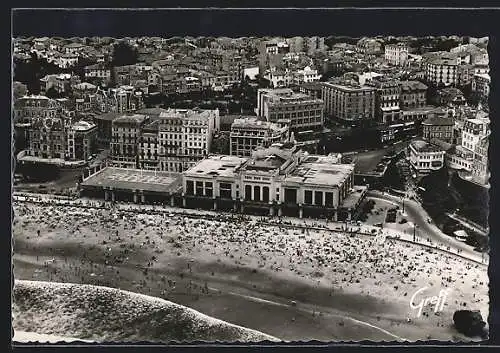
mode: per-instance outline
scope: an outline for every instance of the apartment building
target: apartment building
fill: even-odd
[[[422,122],[423,139],[429,142],[436,139],[449,143],[453,143],[453,133],[454,123],[453,119],[441,116],[435,113],[432,114],[432,115]]]
[[[444,166],[445,160],[445,151],[436,145],[430,143],[422,140],[414,140],[409,144],[408,148],[409,160],[410,164],[414,170],[420,175],[424,175],[429,173],[440,169]]]
[[[472,92],[474,92],[481,99],[486,102],[489,96],[490,90],[491,79],[489,74],[476,74],[473,76],[472,85]]]
[[[139,144],[143,126],[149,121],[149,117],[141,114],[135,114],[133,115],[123,115],[112,120],[112,133],[110,147],[110,161],[114,166],[126,168],[138,168]]]
[[[364,120],[370,120],[375,118],[375,102],[376,88],[368,86],[362,86],[351,81],[345,81],[343,82],[324,82],[322,89],[322,98],[324,102],[325,114],[335,119],[347,122],[358,122]]]
[[[453,85],[457,84],[458,80],[458,69],[457,60],[454,58],[443,56],[438,57],[433,57],[428,60],[425,65],[425,79],[429,82],[435,85],[442,85],[446,86]]]
[[[65,159],[66,149],[66,134],[64,120],[59,117],[33,117],[28,132],[28,138],[29,144],[26,152],[28,156],[31,156],[46,159]]]
[[[385,45],[384,50],[384,57],[386,61],[392,65],[399,66],[403,66],[407,63],[409,51],[409,47],[407,45],[400,43],[395,44],[391,44]]]
[[[378,121],[385,124],[390,124],[399,120],[400,120],[400,101],[401,89],[398,81],[389,79],[377,78],[368,84],[376,89],[375,96],[375,115]]]
[[[400,106],[402,109],[409,108],[419,108],[424,107],[427,103],[427,91],[428,87],[424,84],[419,81],[400,81],[401,92],[400,95]]]
[[[80,160],[86,160],[96,152],[97,144],[97,125],[86,121],[77,121],[68,128],[67,133],[67,141],[66,146],[67,150],[66,154],[66,158],[73,161]]]
[[[160,159],[159,152],[160,148],[159,139],[159,128],[160,120],[154,120],[144,125],[142,129],[140,138],[139,143],[139,168],[147,170],[161,170],[160,165]]]
[[[230,139],[230,155],[233,155],[243,157],[251,156],[252,152],[259,147],[268,147],[275,143],[284,142],[288,140],[289,136],[289,130],[288,126],[280,127],[278,124],[260,120],[256,117],[236,118],[231,126]]]
[[[460,145],[457,145],[454,152],[448,156],[448,164],[450,168],[464,171],[472,174],[475,163],[488,162],[483,158],[486,156],[488,144],[485,139],[489,138],[490,132],[490,122],[487,114],[483,112],[479,111],[474,118],[468,118],[463,122],[463,126],[461,130]],[[486,168],[476,165],[476,169],[487,170],[487,165]],[[476,153],[480,153],[479,154],[476,162]]]
[[[256,112],[258,116],[265,117],[267,121],[273,122],[277,122],[283,119],[290,119],[290,131],[302,131],[320,129],[323,125],[323,100],[310,97],[309,95],[295,92],[291,89],[259,89],[257,95],[257,105]]]
[[[49,97],[38,95],[33,95],[29,96],[25,96],[18,99],[14,102],[14,122],[28,122],[32,118],[36,117],[51,118],[56,118],[61,110],[61,106],[56,100],[48,98]]]
[[[111,69],[103,63],[97,63],[97,64],[86,66],[84,69],[84,75],[86,80],[92,82],[98,82],[106,86],[111,82]]]
[[[158,131],[158,146],[159,168],[163,171],[181,172],[190,168],[197,162],[208,155],[211,147],[213,134],[220,129],[220,118],[218,110],[207,110],[195,109],[191,110],[179,109],[169,109],[159,114]]]

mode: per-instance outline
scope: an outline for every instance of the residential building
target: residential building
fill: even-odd
[[[447,87],[437,91],[437,104],[444,106],[463,105],[467,102],[461,90],[455,87]]]
[[[444,166],[445,158],[445,151],[439,147],[428,142],[421,140],[415,140],[409,143],[408,149],[409,161],[414,171],[420,175],[424,175],[429,173],[440,169]]]
[[[385,45],[384,50],[384,57],[387,62],[393,65],[398,66],[404,66],[408,60],[409,48],[406,44],[400,43],[395,44],[391,44]]]
[[[63,50],[65,54],[77,54],[82,52],[84,48],[84,45],[80,43],[71,43],[63,47]]]
[[[378,121],[384,124],[390,124],[400,120],[400,101],[401,89],[398,81],[389,79],[377,78],[368,84],[376,89],[375,96],[375,115]]]
[[[471,89],[472,87],[472,92],[476,94],[483,102],[487,103],[490,91],[490,87],[491,79],[489,74],[477,74],[473,76],[472,84]]]
[[[68,93],[71,91],[71,87],[76,84],[80,83],[80,79],[78,76],[74,76],[70,74],[55,74],[53,75],[48,75],[40,79],[40,88],[41,94],[46,95],[48,91],[52,88],[59,94],[63,95]]]
[[[201,207],[205,203],[212,205],[214,209],[223,208],[238,208],[242,211],[253,209],[265,210],[270,215],[281,215],[298,211],[299,217],[317,212],[334,219],[349,219],[361,202],[366,192],[366,187],[354,187],[354,164],[342,164],[337,156],[327,156],[311,155],[285,144],[276,144],[268,148],[257,149],[250,158],[231,156],[210,156],[183,173],[183,196],[185,206],[194,205]]]
[[[482,163],[483,159],[488,154],[483,149],[488,147],[484,140],[490,136],[490,122],[487,114],[479,110],[474,118],[466,118],[464,122],[461,131],[460,145],[457,145],[454,152],[448,156],[448,163],[450,168],[461,170],[471,176],[473,173],[473,168],[477,168],[476,175],[477,177],[479,174],[479,170],[487,170],[487,166],[484,168],[478,165],[474,166],[474,163]],[[476,160],[476,153],[479,153]]]
[[[105,86],[109,85],[111,81],[111,69],[103,63],[97,63],[97,64],[86,66],[84,69],[84,73],[86,81],[97,83],[99,83]]]
[[[158,141],[159,146],[158,151],[160,170],[164,171],[181,172],[190,168],[197,162],[208,155],[211,148],[213,133],[220,130],[220,118],[218,110],[207,110],[195,109],[191,110],[181,109],[169,109],[159,114]]]
[[[56,58],[55,63],[59,68],[65,69],[73,67],[77,65],[78,61],[78,55],[71,53],[67,53],[62,55],[61,55]]]
[[[161,170],[160,165],[160,159],[159,152],[160,148],[159,141],[159,128],[160,120],[154,120],[146,124],[142,129],[139,144],[139,168],[147,170]]]
[[[372,38],[363,38],[358,41],[357,46],[357,50],[361,53],[369,55],[377,55],[381,53],[382,51],[382,45],[380,41]]]
[[[347,122],[358,122],[364,120],[370,120],[375,118],[375,98],[376,88],[368,86],[363,86],[347,81],[339,83],[329,82],[323,82],[322,93],[322,98],[324,102],[325,114],[335,119]]]
[[[256,112],[258,116],[265,117],[267,121],[273,122],[277,122],[282,119],[290,119],[290,131],[301,131],[313,129],[319,129],[323,127],[323,100],[311,97],[305,94],[297,93],[290,89],[259,89],[257,93],[257,105]]]
[[[236,118],[231,126],[230,141],[230,155],[234,155],[242,157],[251,156],[252,152],[258,147],[268,147],[275,143],[286,142],[289,137],[289,131],[288,126],[281,127],[274,123],[258,120],[257,117]]]
[[[457,73],[457,85],[461,87],[471,84],[473,78],[474,72],[474,66],[470,64],[463,64],[458,66]]]
[[[148,116],[137,114],[133,115],[123,115],[116,118],[112,121],[112,134],[110,146],[110,161],[114,166],[126,168],[138,168],[138,163],[139,151],[138,149],[141,136],[142,127],[150,120]]]
[[[112,121],[117,118],[122,114],[114,112],[110,112],[108,113],[98,114],[94,115],[93,121],[97,126],[97,145],[101,148],[107,149],[110,148],[112,137],[113,126]]]
[[[316,69],[312,69],[308,66],[307,65],[304,69],[298,70],[297,71],[293,73],[293,80],[294,84],[299,85],[303,83],[307,83],[316,82],[320,80],[321,76]]]
[[[312,82],[308,83],[303,83],[299,85],[298,90],[301,93],[306,94],[309,96],[313,98],[321,99],[322,95],[322,86],[321,82]]]
[[[453,85],[457,84],[458,80],[458,69],[457,60],[454,58],[443,56],[429,58],[425,65],[425,79],[429,82],[437,86],[442,85],[446,86]]]
[[[465,122],[462,133],[462,146],[474,152],[478,144],[482,138],[489,135],[490,131],[490,123],[488,117],[482,117],[478,118],[472,119],[467,119]]]
[[[81,120],[76,122],[69,127],[67,131],[66,155],[66,159],[75,161],[78,160],[86,160],[96,152],[97,142],[97,125],[86,121]]]
[[[429,117],[435,112],[436,108],[435,106],[422,106],[424,107],[405,108],[401,110],[400,115],[400,120],[404,122],[419,122],[423,121]]]
[[[35,117],[52,118],[56,118],[61,110],[61,106],[56,100],[48,98],[49,97],[38,95],[33,95],[29,96],[25,96],[18,99],[14,102],[14,122],[29,122],[30,119]]]
[[[423,139],[429,142],[434,139],[438,139],[448,143],[453,143],[453,133],[454,123],[453,119],[449,118],[433,113],[432,115],[422,122]]]
[[[424,107],[427,103],[427,98],[426,96],[428,87],[424,84],[419,81],[400,81],[401,92],[400,95],[400,107],[404,109],[405,108],[417,108]]]
[[[264,52],[267,54],[285,54],[289,52],[290,50],[289,45],[284,41],[280,41],[272,40],[263,43],[264,47]]]
[[[303,40],[304,46],[304,50],[308,55],[312,55],[317,52],[322,52],[326,51],[325,38],[323,37],[314,36],[310,37],[304,37]]]
[[[489,145],[489,132],[488,135],[481,138],[479,142],[476,146],[474,153],[474,158],[472,163],[471,170],[472,181],[482,185],[489,185],[489,179],[491,174],[489,171],[489,157],[488,153]]]
[[[31,156],[46,159],[59,159],[64,160],[66,152],[66,133],[63,119],[59,117],[37,117],[39,116],[31,118],[31,124],[28,131],[28,135],[29,146],[26,152],[28,156]]]
[[[131,86],[121,86],[117,88],[112,88],[105,90],[98,87],[96,101],[98,110],[104,113],[109,112],[126,113],[141,109],[144,107],[143,96],[144,96],[142,91],[138,90]]]

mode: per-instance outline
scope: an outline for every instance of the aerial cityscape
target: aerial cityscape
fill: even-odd
[[[13,277],[12,321],[14,342],[151,342],[168,344],[176,342],[415,341],[434,340],[460,342],[480,341],[488,337],[489,189],[488,145],[490,136],[488,39],[463,36],[314,37],[125,37],[17,37],[12,39],[12,151],[15,162],[12,202]]]

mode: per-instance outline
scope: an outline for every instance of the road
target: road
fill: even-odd
[[[466,227],[473,230],[478,233],[484,236],[487,236],[488,234],[485,230],[479,227],[474,225],[472,222],[464,220],[463,218],[453,213],[446,213],[446,215],[455,220],[459,222]]]
[[[413,200],[405,199],[404,203],[405,207],[405,211],[412,222],[417,225],[417,236],[421,237],[424,235],[434,241],[442,243],[455,249],[460,249],[464,253],[470,256],[475,257],[480,256],[480,253],[476,252],[472,247],[445,234],[433,223],[428,223],[429,216],[427,213],[419,203]],[[403,200],[399,197],[382,193],[377,191],[369,191],[367,196],[393,202],[397,204],[402,209]],[[489,258],[486,254],[484,258]]]

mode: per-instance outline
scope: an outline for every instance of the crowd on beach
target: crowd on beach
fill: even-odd
[[[430,286],[436,288],[453,288],[450,305],[454,307],[485,306],[488,302],[487,268],[483,265],[428,247],[423,247],[388,237],[383,231],[363,234],[356,225],[346,225],[337,230],[332,230],[325,221],[300,220],[308,227],[297,227],[297,220],[261,218],[238,214],[222,214],[207,216],[199,214],[156,213],[154,208],[144,208],[141,213],[128,211],[116,204],[93,201],[79,201],[87,207],[62,207],[54,200],[43,200],[38,203],[15,202],[14,237],[34,237],[38,243],[45,240],[74,241],[89,244],[103,256],[106,265],[112,266],[132,260],[139,252],[147,254],[143,264],[145,273],[158,262],[185,259],[187,268],[190,273],[198,262],[220,262],[272,273],[319,286],[352,293],[360,293],[397,301],[408,301],[413,292],[421,286]],[[95,268],[94,260],[83,251],[80,258],[85,266],[73,270],[87,273]],[[168,279],[166,288],[173,288],[176,284],[174,279]],[[203,294],[209,290],[206,284],[197,287]]]

